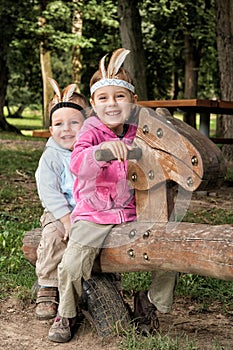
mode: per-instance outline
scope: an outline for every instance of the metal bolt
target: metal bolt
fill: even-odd
[[[148,239],[150,235],[151,231],[149,230],[147,230],[143,235],[143,239]]]
[[[150,170],[148,174],[149,179],[152,180],[154,179],[154,171],[152,170]]]
[[[135,182],[137,181],[137,174],[135,173],[133,173],[131,177],[132,181]]]
[[[193,186],[194,182],[195,181],[191,178],[193,177],[188,177],[187,182],[187,184],[189,187]]]
[[[135,237],[136,235],[136,230],[134,229],[130,231],[129,236],[131,238]]]
[[[144,252],[143,256],[144,260],[145,260],[149,261],[149,257],[146,252],[145,254]]]
[[[127,255],[131,258],[134,258],[135,256],[134,250],[133,249],[129,249],[127,253],[129,254]]]
[[[159,127],[156,133],[158,137],[158,138],[162,138],[163,136],[163,130],[160,128]]]
[[[149,129],[147,125],[144,125],[142,130],[143,130],[144,135],[145,134],[149,133]]]
[[[198,160],[197,156],[193,156],[191,160],[193,166],[197,166],[198,164]]]

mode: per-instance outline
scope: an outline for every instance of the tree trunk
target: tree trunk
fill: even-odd
[[[184,46],[185,68],[185,85],[184,98],[187,99],[192,99],[197,97],[197,92],[198,73],[199,60],[200,62],[199,57],[197,49],[195,49],[195,44],[192,39],[188,33],[187,32],[184,36]],[[195,113],[189,112],[188,111],[185,115],[184,121],[193,127],[196,128],[196,122]]]
[[[48,109],[49,102],[52,98],[54,94],[53,88],[51,86],[47,78],[52,76],[51,66],[50,59],[50,53],[45,47],[43,42],[41,42],[40,45],[40,58],[42,75],[43,83],[43,127],[47,129],[48,128],[49,128],[50,123]]]
[[[226,100],[233,101],[233,33],[233,23],[232,19],[233,7],[233,0],[216,0],[216,4],[217,32],[217,42],[218,56],[220,75],[221,99]],[[233,117],[225,115],[218,118],[217,135],[223,137],[228,138],[232,138],[233,134]],[[229,166],[233,166],[233,145],[225,145],[221,148],[225,159]]]
[[[136,90],[137,95],[139,96],[139,100],[147,100],[146,68],[144,52],[142,40],[141,23],[141,19],[140,14],[138,8],[138,1],[132,0],[118,0],[118,15],[120,26],[120,33],[122,45],[125,48],[130,50],[131,54],[127,58],[125,62],[125,67],[129,72],[133,79]]]
[[[4,110],[6,94],[8,81],[8,68],[4,54],[0,55],[0,73],[1,71],[0,78],[0,92],[1,90],[0,97],[0,131],[4,131],[15,132],[18,134],[21,134],[20,130],[15,127],[7,122],[4,116]],[[3,48],[0,47],[0,50],[3,51]]]
[[[47,48],[47,39],[43,38],[40,43],[40,59],[42,76],[43,84],[43,127],[47,129],[49,128],[50,123],[48,110],[48,106],[50,101],[54,95],[54,91],[52,87],[47,78],[50,77],[52,78],[52,73],[50,57],[50,52]],[[47,4],[47,0],[44,0],[40,1],[40,13],[42,14],[45,9],[46,11]],[[46,21],[44,17],[40,16],[38,22],[39,22],[39,26],[42,27],[46,24]]]
[[[72,65],[73,69],[72,74],[72,79],[73,83],[77,84],[77,91],[80,92],[81,80],[81,72],[82,66],[80,58],[80,47],[78,46],[73,46],[72,55]],[[83,36],[82,35],[82,20],[80,14],[76,9],[74,12],[72,23],[72,33],[73,33],[79,37]],[[73,0],[74,4],[75,3],[81,2],[77,0]]]

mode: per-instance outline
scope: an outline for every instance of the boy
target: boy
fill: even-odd
[[[74,175],[70,172],[69,167],[71,153],[78,133],[85,119],[84,113],[84,109],[88,107],[88,103],[83,95],[74,92],[76,85],[72,84],[66,87],[63,93],[55,80],[49,79],[54,89],[56,94],[49,105],[50,121],[50,129],[51,136],[47,142],[45,149],[40,159],[38,167],[35,174],[38,192],[44,211],[40,221],[43,228],[41,240],[37,250],[36,274],[38,278],[39,290],[37,295],[35,317],[41,320],[46,320],[56,316],[58,303],[58,296],[57,267],[61,260],[64,251],[66,247],[71,224],[70,215],[75,205],[72,193],[74,179]]]

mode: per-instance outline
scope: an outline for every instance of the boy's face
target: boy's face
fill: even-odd
[[[73,149],[73,146],[76,141],[76,137],[77,133],[81,128],[84,121],[84,118],[81,112],[75,109],[68,107],[64,107],[59,109],[58,109],[53,113],[52,118],[52,126],[50,126],[50,132],[57,144],[64,148],[69,150]]]
[[[132,106],[132,104],[136,102],[137,98],[136,94],[133,97],[129,90],[125,88],[116,86],[106,86],[96,90],[91,101],[91,103],[100,120],[111,129],[116,132],[125,122],[129,117]]]

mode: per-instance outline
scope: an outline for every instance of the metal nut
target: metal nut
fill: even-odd
[[[132,181],[135,182],[137,181],[137,174],[135,173],[134,172],[131,176]]]
[[[150,170],[148,174],[149,179],[152,180],[154,179],[154,171],[152,170]]]
[[[194,181],[192,177],[188,177],[187,180],[187,184],[189,187],[193,186],[194,182]]]
[[[144,260],[145,260],[149,261],[149,257],[146,252],[145,254],[144,252],[143,256]]]
[[[149,230],[147,230],[143,235],[143,239],[148,239],[150,235],[151,231]]]
[[[136,235],[136,231],[137,233],[136,229],[134,229],[130,231],[129,236],[131,238],[135,237]]]
[[[147,125],[144,125],[142,129],[144,134],[145,134],[149,133],[149,129]]]
[[[160,128],[158,128],[156,133],[158,138],[162,138],[163,136],[163,130]]]
[[[133,249],[129,249],[127,253],[130,258],[134,258],[135,256],[134,250]]]
[[[197,166],[198,164],[198,160],[197,156],[193,156],[191,160],[193,166]]]

